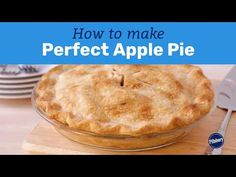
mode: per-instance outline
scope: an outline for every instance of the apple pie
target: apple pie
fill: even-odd
[[[156,133],[164,133],[193,123],[208,113],[212,107],[214,94],[210,81],[204,75],[202,71],[199,67],[191,65],[59,65],[51,70],[42,77],[35,90],[36,96],[35,100],[37,108],[44,112],[49,119],[53,119],[71,128],[103,135],[137,136]]]

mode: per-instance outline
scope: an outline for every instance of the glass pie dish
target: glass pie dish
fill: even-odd
[[[72,128],[53,119],[48,118],[44,112],[41,109],[37,108],[35,98],[36,98],[35,88],[32,93],[32,105],[36,112],[44,119],[48,122],[61,134],[67,138],[81,144],[114,151],[137,151],[154,149],[170,145],[177,142],[183,138],[205,118],[203,117],[193,123],[193,124],[166,132],[162,133],[157,133],[147,134],[139,136],[132,136],[116,135],[118,136],[110,135],[102,135],[91,132],[86,131]]]

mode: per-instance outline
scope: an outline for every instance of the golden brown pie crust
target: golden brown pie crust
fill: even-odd
[[[214,93],[210,82],[204,75],[202,71],[199,67],[190,65],[61,65],[54,68],[42,77],[36,88],[36,106],[44,112],[50,119],[54,119],[70,127],[105,135],[130,135],[135,136],[153,133],[158,133],[165,132],[191,124],[205,115],[210,111],[213,103]]]

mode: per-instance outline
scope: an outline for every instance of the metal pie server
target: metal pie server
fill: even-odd
[[[234,66],[227,75],[224,79],[220,84],[217,90],[217,98],[216,103],[219,108],[227,110],[227,113],[218,130],[218,134],[219,133],[224,137],[229,122],[233,111],[236,111],[236,66]],[[222,152],[222,148],[224,147],[219,147],[221,148],[212,149],[210,153],[208,154],[213,155],[220,155]]]

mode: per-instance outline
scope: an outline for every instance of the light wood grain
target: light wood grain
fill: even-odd
[[[211,114],[202,120],[200,124],[186,137],[179,142],[175,144],[162,148],[154,150],[147,151],[133,152],[117,152],[99,149],[80,144],[67,139],[60,134],[50,125],[46,121],[41,121],[33,131],[28,136],[23,144],[24,151],[28,153],[44,154],[204,154],[208,146],[208,138],[210,134],[216,132],[221,122],[224,117],[226,112],[223,110],[216,108]],[[225,143],[223,151],[223,154],[236,154],[236,113],[233,113],[232,118],[229,124],[228,130],[225,137]],[[214,82],[215,86],[219,82]]]
[[[0,98],[0,154],[21,154],[22,152],[22,143],[24,140],[26,135],[33,129],[40,119],[39,120],[39,116],[36,113],[32,108],[30,99],[14,100],[1,100]]]

